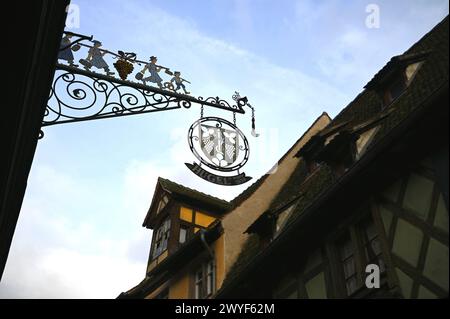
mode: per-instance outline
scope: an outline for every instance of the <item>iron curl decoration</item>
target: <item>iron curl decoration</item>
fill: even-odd
[[[189,109],[193,103],[203,106],[208,106],[238,113],[245,114],[241,105],[231,105],[226,101],[217,97],[210,97],[206,99],[202,97],[194,97],[137,83],[117,79],[109,76],[64,65],[57,64],[53,84],[51,88],[42,126],[48,126],[57,124],[123,116],[183,108]]]
[[[218,97],[212,97],[204,98],[191,96],[185,86],[189,81],[182,77],[180,71],[171,71],[168,67],[157,64],[157,57],[153,56],[143,59],[138,59],[136,53],[119,50],[116,52],[103,48],[102,42],[90,36],[65,31],[61,41],[55,75],[43,121],[42,126],[138,114],[184,108],[188,109],[194,104],[202,106],[208,106],[236,113],[245,114],[244,108],[245,104],[240,101],[233,105]],[[110,65],[115,59],[114,70]],[[144,65],[143,69],[136,67]],[[181,88],[184,93],[178,93]],[[151,76],[146,75],[147,70]],[[114,71],[118,71],[118,77]]]
[[[133,87],[126,83],[122,83],[94,77],[68,71],[57,70],[57,74],[53,83],[46,109],[44,115],[43,126],[47,126],[61,123],[72,122],[145,113],[180,108],[182,107],[189,108],[192,102],[185,100],[146,88]]]
[[[229,103],[225,100],[218,97],[210,97],[206,98],[206,99],[201,96],[197,98],[199,101],[203,101],[209,105],[214,105],[218,107],[227,109],[231,111],[236,111],[240,113],[242,113],[242,106],[238,105],[233,105]]]

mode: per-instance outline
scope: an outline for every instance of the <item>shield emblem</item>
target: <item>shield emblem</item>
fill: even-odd
[[[238,135],[235,131],[207,125],[200,125],[200,137],[201,149],[208,159],[218,167],[226,167],[234,163],[237,159],[239,147]]]

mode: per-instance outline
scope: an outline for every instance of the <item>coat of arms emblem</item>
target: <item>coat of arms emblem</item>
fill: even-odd
[[[245,165],[249,157],[249,147],[247,139],[241,131],[232,123],[224,119],[213,117],[205,117],[197,121],[190,127],[188,135],[188,140],[191,151],[201,163],[186,163],[189,169],[202,178],[214,183],[222,185],[236,185],[244,183],[252,178],[242,173],[235,175],[230,175],[229,172],[238,170]],[[217,175],[204,169],[202,165],[214,171],[229,173],[227,175]]]
[[[208,125],[200,125],[201,148],[204,155],[216,165],[220,167],[226,167],[232,164],[236,161],[239,150],[238,151],[239,141],[239,137],[234,130],[227,130],[220,127],[216,127]]]

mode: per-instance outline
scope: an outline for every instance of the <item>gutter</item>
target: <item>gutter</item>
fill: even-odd
[[[213,269],[213,287],[212,291],[214,292],[216,288],[216,282],[215,284],[216,278],[216,263],[214,251],[212,250],[206,241],[205,236],[206,231],[203,229],[201,229],[200,232],[200,237],[201,241],[209,255],[210,255],[211,260]]]

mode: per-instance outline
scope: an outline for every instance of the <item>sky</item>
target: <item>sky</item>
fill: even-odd
[[[392,56],[401,54],[448,14],[448,1],[440,0],[359,1],[311,0],[221,0],[201,1],[165,0],[89,1],[73,0],[79,11],[79,26],[71,27],[68,31],[94,36],[108,49],[136,52],[138,59],[147,60],[152,55],[157,55],[159,64],[181,72],[192,84],[188,86],[193,96],[219,96],[229,101],[237,89],[256,109],[257,138],[250,136],[250,112],[237,116],[237,124],[248,138],[250,145],[250,159],[243,171],[254,178],[244,186],[220,187],[202,180],[187,169],[183,163],[193,161],[186,139],[188,127],[201,115],[198,107],[142,115],[48,127],[44,129],[45,137],[39,141],[28,181],[28,185],[6,267],[0,286],[0,298],[113,298],[136,285],[144,278],[152,232],[141,226],[150,204],[156,181],[160,176],[230,201],[274,165],[324,110],[332,117],[353,100],[371,78]],[[373,11],[367,9],[375,4],[379,14],[378,26],[369,28],[365,21]],[[205,107],[205,116],[218,116],[230,120],[230,113]]]

